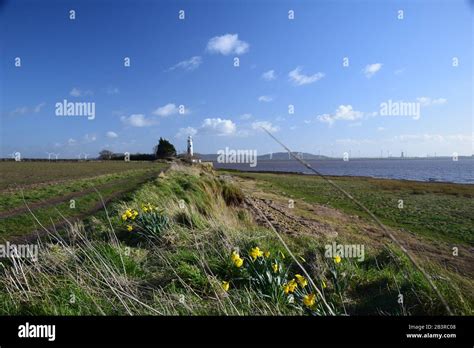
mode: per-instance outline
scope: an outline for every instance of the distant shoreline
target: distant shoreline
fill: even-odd
[[[445,181],[440,181],[432,180],[434,181],[424,180],[420,180],[396,178],[388,178],[371,176],[349,175],[323,175],[324,177],[331,178],[344,178],[365,179],[386,180],[411,183],[410,182],[416,183],[439,184],[464,185],[474,185],[474,183],[464,183]],[[251,170],[230,169],[222,168],[214,168],[218,171],[233,172],[245,173],[268,174],[288,175],[311,176],[318,176],[317,174],[307,173],[302,172],[280,171]]]

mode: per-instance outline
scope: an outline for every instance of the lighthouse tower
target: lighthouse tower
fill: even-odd
[[[193,155],[193,146],[192,137],[190,136],[188,136],[187,145],[187,155],[190,157],[194,156]]]

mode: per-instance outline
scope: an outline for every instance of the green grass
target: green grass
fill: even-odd
[[[44,239],[40,246],[41,250],[39,261],[34,265],[25,260],[19,264],[25,277],[15,277],[9,263],[0,268],[0,315],[49,315],[128,315],[299,315],[310,314],[298,300],[292,304],[287,302],[278,281],[266,281],[258,267],[247,272],[235,267],[230,258],[231,251],[238,250],[247,265],[251,262],[248,255],[250,248],[258,246],[278,259],[285,271],[282,275],[288,279],[301,271],[273,231],[255,224],[238,201],[244,195],[235,184],[222,180],[209,171],[195,167],[174,167],[163,177],[143,185],[130,195],[129,199],[113,203],[109,208],[110,221],[102,214],[90,218],[87,223],[70,228],[65,239],[53,240]],[[338,265],[324,257],[323,248],[328,241],[305,235],[282,235],[283,239],[314,280],[329,305],[336,314],[386,314],[390,315],[411,314],[433,315],[446,313],[423,277],[397,249],[369,249],[363,263],[345,259]],[[135,209],[143,215],[142,205],[149,203],[165,214],[169,221],[154,238],[136,238],[137,231],[126,231],[127,221],[122,221],[121,216],[126,209]],[[434,280],[456,315],[472,315],[473,297],[458,287],[463,280],[454,279],[453,275],[452,281]],[[426,264],[429,274],[439,274],[438,266]],[[316,314],[321,314],[322,299],[318,294]],[[220,285],[222,281],[230,281],[229,291],[225,292]],[[399,292],[404,295],[404,304],[400,305],[397,301]],[[258,283],[247,276],[249,272],[258,279]],[[301,179],[307,184],[306,178],[297,175],[294,181]],[[269,185],[269,178],[261,183]],[[180,203],[180,199],[185,201],[184,208]]]
[[[474,185],[433,183],[352,177],[334,177],[330,178],[363,204],[387,225],[398,228],[403,228],[427,238],[454,243],[474,245]],[[283,194],[294,199],[302,199],[306,202],[322,204],[339,209],[350,214],[368,217],[363,211],[342,194],[319,177],[303,175],[283,174],[245,173],[232,172],[233,175],[256,180],[259,188]],[[403,209],[398,208],[399,200],[403,200]]]

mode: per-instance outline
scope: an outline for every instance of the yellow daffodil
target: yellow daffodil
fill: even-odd
[[[263,253],[259,248],[260,247],[255,247],[253,248],[252,248],[249,254],[251,257],[254,262],[258,257],[262,257]]]
[[[131,225],[127,225],[127,229],[128,231],[132,231],[133,230],[133,226]]]
[[[147,213],[149,209],[147,208],[149,207],[143,206],[142,207],[143,212]]]
[[[296,274],[295,276],[299,285],[304,288],[308,284],[307,279],[303,276],[299,274]]]
[[[294,292],[297,287],[297,281],[296,283],[295,279],[293,279],[291,280],[283,286],[284,291],[285,293],[286,294]]]
[[[276,273],[279,271],[280,267],[278,263],[274,263],[273,265],[272,263],[272,268],[275,274]]]
[[[303,304],[309,308],[313,307],[315,303],[316,299],[316,295],[312,293],[311,294],[305,295],[303,299]]]
[[[233,251],[231,255],[231,259],[237,268],[240,268],[243,264],[243,259],[241,258],[237,252]]]
[[[127,217],[132,217],[133,214],[132,213],[130,209],[127,209],[125,213]]]
[[[124,221],[126,221],[128,217],[127,216],[125,213],[123,215],[122,213],[121,219]]]
[[[342,258],[341,260],[341,256],[337,255],[334,257],[334,262],[337,264],[341,262]]]
[[[222,285],[223,290],[227,292],[228,291],[230,286],[229,282],[225,281],[222,281],[221,287]]]
[[[237,268],[240,268],[242,266],[244,261],[242,260],[244,259],[239,258],[235,260],[234,263]]]
[[[264,256],[265,258],[269,258],[270,256],[270,251],[265,251]]]

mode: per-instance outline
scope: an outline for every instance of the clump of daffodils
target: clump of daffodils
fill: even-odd
[[[222,281],[221,285],[225,292],[229,291],[230,280],[238,289],[239,285],[249,286],[261,294],[266,298],[270,298],[275,301],[299,308],[310,314],[325,314],[320,309],[317,293],[306,277],[300,274],[290,275],[290,271],[286,264],[288,262],[281,251],[271,252],[268,250],[263,250],[258,246],[254,246],[241,254],[235,250],[230,253],[230,260],[232,264],[230,271],[233,275],[229,281]],[[321,289],[326,288],[326,283],[320,279]]]
[[[158,208],[150,203],[143,203],[141,206],[141,212],[135,209],[128,208],[122,213],[120,214],[121,220],[125,225],[125,229],[129,232],[136,231],[140,234],[149,236],[152,235],[157,235],[165,228],[169,225],[168,218],[160,212]]]
[[[137,210],[129,209],[127,209],[121,216],[122,221],[124,221],[124,222],[128,220],[135,220],[136,218],[139,214]]]

